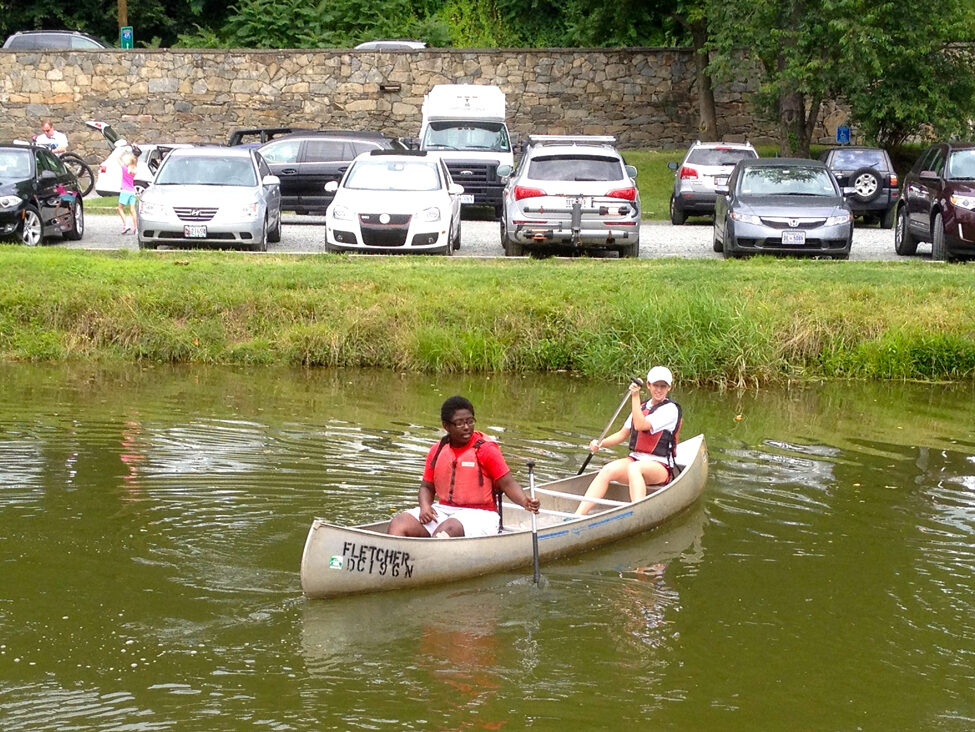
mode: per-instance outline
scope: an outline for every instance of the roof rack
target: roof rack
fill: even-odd
[[[389,149],[375,149],[370,151],[370,156],[397,156],[426,157],[428,151],[424,150],[411,150]]]
[[[617,141],[616,137],[611,135],[529,135],[529,144],[559,144],[563,145],[586,144],[600,144],[615,145]]]

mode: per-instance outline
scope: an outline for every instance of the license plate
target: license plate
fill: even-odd
[[[184,225],[184,238],[207,238],[207,227],[204,225]]]
[[[591,200],[584,197],[575,197],[571,198],[567,198],[567,202],[570,207],[574,206],[577,204],[584,208],[592,206]]]
[[[804,245],[806,241],[806,232],[800,231],[787,230],[782,232],[782,245]]]
[[[714,177],[714,185],[721,186],[726,186],[728,183],[728,177],[724,176],[720,177]]]
[[[463,204],[474,204],[474,198],[473,194],[462,194],[460,197],[460,202]]]

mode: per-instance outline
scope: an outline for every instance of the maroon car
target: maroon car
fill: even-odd
[[[900,255],[914,255],[919,242],[932,242],[932,260],[949,261],[961,258],[975,257],[975,143],[938,143],[926,150],[903,181],[901,195],[897,205],[897,217],[895,231],[895,251]]]

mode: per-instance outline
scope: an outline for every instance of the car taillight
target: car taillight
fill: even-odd
[[[635,202],[637,191],[635,187],[628,187],[630,188],[618,189],[609,191],[606,195],[611,198],[617,198]]]
[[[681,179],[698,178],[698,172],[694,168],[687,166],[682,166],[679,172],[679,176]]]
[[[891,187],[897,187],[898,185],[898,177],[896,174],[892,173],[889,178],[890,182]]]
[[[106,173],[107,169],[105,165],[103,164],[104,165],[100,165],[99,171],[101,172],[99,173]]]
[[[514,197],[515,201],[533,197],[541,197],[546,195],[544,191],[540,189],[521,186],[515,186],[514,191]]]

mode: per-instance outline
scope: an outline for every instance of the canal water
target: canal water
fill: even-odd
[[[574,473],[626,391],[623,383],[594,382],[567,376],[417,376],[380,372],[69,365],[0,365],[0,729],[7,730],[455,730],[459,729],[848,730],[971,730],[975,715],[975,386],[830,383],[736,393],[676,387],[685,411],[685,435],[706,433],[712,471],[702,500],[663,527],[605,549],[542,566],[542,587],[531,584],[530,569],[436,588],[325,601],[304,600],[297,575],[302,544],[314,515],[340,523],[368,522],[414,504],[423,455],[439,434],[439,404],[452,393],[467,394],[476,405],[479,428],[498,438],[517,477],[526,481],[525,459],[532,458],[540,481]]]

